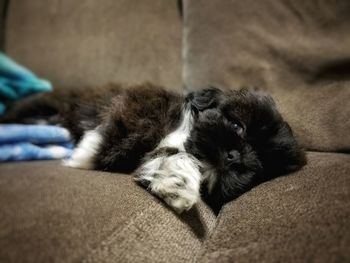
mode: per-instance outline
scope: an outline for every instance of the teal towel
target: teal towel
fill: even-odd
[[[31,71],[18,64],[4,54],[0,52],[0,115],[3,114],[6,108],[6,103],[12,101],[17,100],[21,98],[34,93],[51,91],[52,87],[51,83],[46,80],[40,79],[34,75]]]

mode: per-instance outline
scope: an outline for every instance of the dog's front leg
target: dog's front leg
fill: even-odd
[[[173,208],[176,212],[180,213],[191,208],[200,198],[200,187],[201,181],[200,162],[190,154],[184,152],[180,152],[169,156],[164,155],[156,156],[148,160],[140,166],[140,167],[136,172],[136,180],[146,187],[152,193],[163,199],[169,206]]]

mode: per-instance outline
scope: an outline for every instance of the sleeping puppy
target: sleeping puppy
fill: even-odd
[[[75,168],[129,173],[133,172],[137,182],[146,187],[150,192],[164,200],[171,208],[180,213],[189,209],[200,200],[201,196],[217,212],[224,203],[231,200],[258,184],[269,179],[301,168],[306,163],[305,154],[295,139],[289,126],[280,115],[272,98],[265,93],[250,91],[246,89],[235,91],[223,91],[213,88],[206,89],[183,96],[166,91],[160,87],[150,84],[144,84],[126,88],[119,85],[110,85],[101,89],[80,89],[62,90],[47,94],[42,94],[29,97],[14,105],[0,122],[10,122],[33,123],[45,120],[49,123],[61,125],[69,129],[77,145],[70,159],[64,161],[64,165]]]

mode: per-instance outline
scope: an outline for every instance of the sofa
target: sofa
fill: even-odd
[[[308,164],[301,170],[263,183],[223,206],[216,216],[203,201],[190,210],[179,215],[170,210],[163,202],[135,184],[130,175],[73,169],[61,166],[59,161],[36,161],[0,164],[0,262],[268,262],[350,262],[350,15],[350,1],[294,0],[182,0],[81,0],[1,0],[0,46],[4,52],[43,78],[49,79],[57,90],[71,87],[101,85],[109,82],[138,83],[149,81],[162,85],[172,91],[184,93],[212,86],[223,89],[256,88],[264,90],[273,96],[281,113],[290,124],[296,136],[307,152]]]

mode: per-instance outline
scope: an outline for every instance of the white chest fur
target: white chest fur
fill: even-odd
[[[157,148],[168,147],[178,148],[180,152],[181,151],[185,151],[184,144],[186,140],[189,136],[192,128],[193,121],[193,117],[190,110],[189,109],[185,109],[183,113],[183,117],[181,122],[178,128],[174,131],[167,135],[160,143]]]

